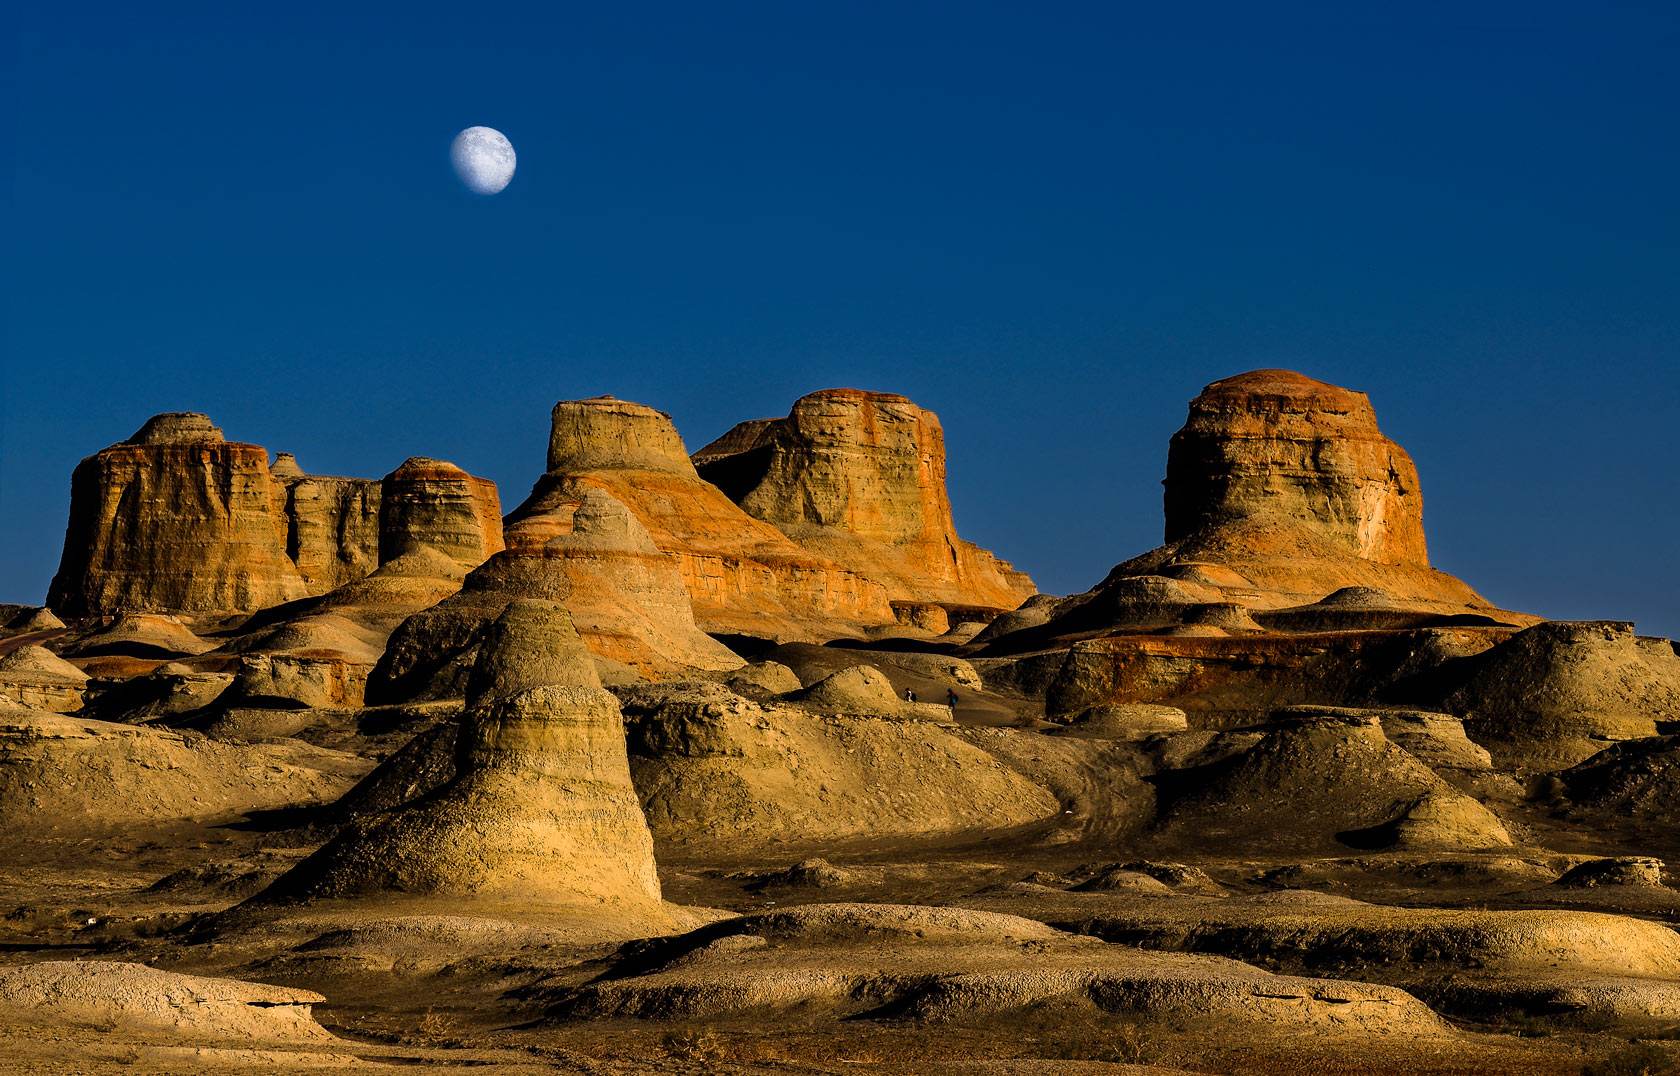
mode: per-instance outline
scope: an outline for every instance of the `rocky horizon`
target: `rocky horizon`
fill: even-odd
[[[1048,596],[1024,572],[957,533],[940,419],[904,396],[848,388],[806,393],[781,417],[745,420],[692,453],[667,413],[608,395],[556,402],[529,493],[504,515],[497,485],[443,460],[413,454],[381,479],[310,475],[293,454],[229,440],[204,413],[162,413],[76,466],[61,563],[43,606],[8,607],[0,624],[0,853],[16,868],[0,881],[0,1012],[55,1028],[110,1027],[153,1065],[184,1044],[262,1066],[407,1062],[523,1071],[531,1056],[607,1056],[617,1071],[817,1069],[862,1041],[888,1071],[951,1071],[1008,1057],[1029,1028],[1095,1071],[1573,1071],[1664,1037],[1680,1016],[1680,892],[1669,885],[1680,766],[1680,648],[1620,620],[1558,621],[1502,608],[1430,562],[1419,471],[1362,392],[1269,368],[1210,382],[1166,447],[1159,547],[1123,551],[1086,592]]]

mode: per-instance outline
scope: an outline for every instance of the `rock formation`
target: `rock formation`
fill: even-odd
[[[472,476],[449,462],[413,456],[382,480],[378,514],[378,562],[384,564],[426,545],[453,558],[469,571],[503,548],[501,509],[496,486],[491,480]]]
[[[35,645],[24,645],[0,657],[0,695],[24,706],[54,712],[74,712],[83,706],[84,690],[89,678],[82,670],[43,647]]]
[[[742,422],[693,456],[701,476],[719,487],[752,516],[772,524],[801,545],[885,585],[890,599],[911,617],[921,605],[1013,610],[1036,591],[1030,579],[987,551],[957,537],[946,487],[946,459],[943,430],[936,415],[899,395],[831,388],[799,398],[786,418]]]
[[[285,488],[286,549],[312,594],[322,593],[367,574],[378,564],[379,542],[380,484],[377,480],[305,474],[292,454],[281,452],[270,467],[271,474]]]
[[[1235,600],[1261,609],[1310,603],[1344,587],[1375,587],[1395,599],[1444,609],[1490,611],[1488,603],[1461,581],[1429,567],[1422,520],[1422,500],[1416,467],[1403,449],[1381,433],[1367,396],[1284,370],[1258,370],[1213,382],[1191,404],[1187,422],[1171,439],[1165,483],[1166,545],[1118,566],[1109,578],[1156,574],[1200,575]]]
[[[291,740],[251,746],[218,743],[193,734],[51,714],[0,702],[0,838],[41,837],[51,834],[82,835],[172,820],[237,816],[255,809],[330,801],[344,792],[367,767],[361,760]]]
[[[405,621],[395,633],[370,683],[370,698],[388,701],[459,696],[465,691],[466,675],[477,656],[481,633],[515,599],[530,598],[563,602],[582,640],[600,661],[635,675],[663,676],[697,669],[724,670],[740,665],[742,660],[698,628],[676,558],[659,550],[636,516],[608,494],[586,486],[576,499],[553,494],[537,508],[527,501],[525,518],[507,531],[511,545],[468,575],[459,593]]]
[[[177,413],[156,416],[125,442],[85,458],[73,473],[70,515],[59,570],[49,590],[48,605],[61,614],[79,617],[120,611],[225,614],[251,611],[307,595],[309,587],[286,552],[285,493],[269,472],[267,452],[258,446],[228,441],[204,414]]]
[[[520,600],[509,605],[486,638],[471,677],[472,704],[459,733],[457,776],[436,793],[381,815],[360,819],[281,879],[259,901],[388,893],[439,894],[500,900],[528,906],[608,904],[624,915],[656,913],[661,902],[651,838],[631,781],[618,702],[600,687],[592,662],[558,603]]]
[[[1680,721],[1680,658],[1670,640],[1637,637],[1626,622],[1547,622],[1525,630],[1499,646],[1448,667],[1441,674],[1461,681],[1446,697],[1443,708],[1464,718],[1467,732],[1490,749],[1503,765],[1535,769],[1560,769],[1582,761],[1618,741],[1656,736],[1658,722]]]
[[[248,613],[339,588],[424,545],[436,547],[469,570],[501,547],[500,507],[495,485],[442,461],[413,457],[383,480],[305,474],[291,453],[280,453],[270,467],[265,449],[230,441],[201,413],[177,413],[154,416],[131,440],[84,459],[73,475],[70,518],[61,562],[47,604],[73,618],[129,612],[165,612],[204,618]]]
[[[44,1016],[108,1030],[124,1027],[159,1029],[190,1039],[226,1040],[230,1039],[334,1041],[334,1037],[313,1019],[312,1006],[327,999],[307,990],[227,979],[180,974],[134,963],[80,960],[58,960],[0,969],[0,1011],[12,1019]]]
[[[1169,834],[1195,833],[1203,840],[1239,840],[1246,847],[1309,847],[1334,841],[1358,848],[1485,848],[1512,844],[1500,820],[1475,799],[1453,788],[1410,754],[1387,740],[1379,716],[1351,711],[1296,711],[1281,714],[1257,745],[1210,766],[1163,775],[1161,826]]]
[[[555,405],[546,474],[528,501],[509,516],[509,526],[527,526],[555,496],[577,498],[584,488],[598,488],[626,506],[659,549],[674,556],[691,599],[695,619],[706,631],[782,639],[824,639],[895,621],[883,586],[791,541],[775,527],[750,517],[714,486],[700,478],[668,416],[644,405],[603,397]]]
[[[1361,1042],[1392,1035],[1414,1043],[1439,1041],[1451,1032],[1425,1005],[1400,989],[1354,982],[1279,975],[1236,961],[1094,943],[1016,916],[960,909],[886,904],[810,904],[727,919],[619,956],[607,972],[584,985],[557,983],[541,989],[560,1015],[576,1018],[703,1020],[752,1014],[852,1021],[882,1011],[913,1020],[922,1028],[960,1021],[972,1026],[1013,1021],[1020,1013],[1073,1007],[1117,1016],[1148,1028],[1202,1026],[1230,1035],[1266,1031],[1313,1039],[1348,1037]],[[1051,1062],[1025,1071],[1096,1071],[1117,1066]]]
[[[629,732],[631,765],[651,826],[661,840],[727,847],[743,842],[914,837],[978,830],[1002,830],[1055,816],[1059,805],[1048,789],[1003,764],[948,726],[906,718],[893,698],[883,700],[887,715],[861,714],[856,706],[824,707],[820,714],[801,707],[756,703],[714,684],[656,684],[620,688]]]

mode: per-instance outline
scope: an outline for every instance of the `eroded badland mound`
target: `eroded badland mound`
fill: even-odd
[[[530,495],[504,519],[495,486],[441,460],[412,455],[380,480],[307,475],[294,457],[228,441],[202,414],[166,414],[76,468],[62,564],[46,604],[0,611],[0,1071],[296,1071],[377,1065],[525,1072],[837,1072],[1630,1073],[1680,1070],[1680,892],[1670,886],[1680,780],[1680,654],[1622,621],[1552,622],[1500,608],[1428,561],[1418,471],[1360,393],[1274,369],[1207,385],[1166,452],[1165,541],[1071,598],[1036,594],[1028,577],[956,534],[940,420],[902,396],[842,389],[805,395],[784,418],[743,422],[692,456],[663,412],[606,396],[556,404]]]

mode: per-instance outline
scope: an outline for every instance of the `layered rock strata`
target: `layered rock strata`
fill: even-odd
[[[380,484],[378,480],[305,474],[292,454],[279,452],[269,472],[285,488],[286,549],[312,593],[322,593],[369,573],[379,561]]]
[[[378,516],[378,562],[384,564],[427,545],[449,556],[470,570],[503,548],[501,509],[497,488],[492,481],[471,475],[448,461],[412,456],[382,480]]]
[[[899,395],[831,388],[798,399],[786,418],[743,422],[693,455],[700,476],[717,485],[751,516],[772,524],[802,546],[883,584],[903,621],[914,624],[930,615],[917,607],[927,605],[1012,610],[1037,591],[1029,578],[989,552],[957,537],[946,485],[946,456],[943,429],[936,414]]]
[[[414,457],[381,480],[306,474],[291,453],[280,453],[271,466],[262,447],[228,441],[204,414],[178,413],[155,416],[133,437],[83,460],[73,476],[70,516],[60,568],[49,593],[49,605],[72,618],[155,611],[204,618],[250,613],[306,597],[330,593],[424,547],[438,550],[468,570],[502,547],[499,499],[494,484],[443,461]]]
[[[1416,467],[1404,449],[1382,434],[1367,395],[1282,370],[1258,370],[1211,383],[1191,403],[1187,422],[1171,439],[1165,483],[1166,545],[1116,567],[1109,580],[1138,575],[1172,575],[1217,585],[1230,599],[1259,609],[1304,605],[1346,587],[1373,588],[1398,601],[1446,610],[1491,611],[1490,605],[1463,582],[1429,566],[1422,517],[1422,500]]]
[[[859,632],[866,626],[890,625],[896,620],[883,586],[796,544],[771,525],[749,517],[716,487],[700,478],[668,416],[644,405],[603,397],[555,405],[547,471],[528,501],[509,516],[509,527],[526,524],[554,498],[576,498],[584,488],[600,489],[625,506],[660,550],[675,557],[697,621],[706,631],[778,639],[818,639]]]
[[[245,612],[306,596],[310,588],[286,552],[285,492],[269,472],[267,451],[255,445],[229,442],[202,413],[156,415],[127,441],[82,460],[73,473],[70,514],[60,567],[49,590],[48,605],[62,614],[77,617],[122,611],[218,614]]]
[[[651,836],[630,778],[623,723],[617,701],[601,687],[593,665],[562,606],[552,602],[520,601],[510,604],[487,635],[471,677],[470,708],[459,733],[456,777],[434,794],[380,815],[359,819],[281,879],[260,900],[283,900],[398,893],[466,896],[533,905],[610,904],[622,911],[658,911],[660,899]]]
[[[554,493],[538,507],[527,501],[525,518],[508,529],[509,546],[468,575],[459,593],[409,618],[394,633],[369,685],[370,700],[383,701],[461,696],[484,629],[518,598],[532,598],[563,602],[579,635],[601,663],[627,674],[660,677],[699,669],[724,670],[738,667],[742,660],[698,627],[676,556],[660,551],[638,519],[626,507],[599,489],[583,488],[576,498]]]

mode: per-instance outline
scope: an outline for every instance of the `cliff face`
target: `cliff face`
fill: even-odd
[[[1418,474],[1407,452],[1380,432],[1368,396],[1287,371],[1263,369],[1214,382],[1191,402],[1187,421],[1171,440],[1165,484],[1166,541],[1172,544],[1225,526],[1265,522],[1311,532],[1344,554],[1383,564],[1428,566]]]
[[[413,456],[382,480],[378,517],[378,561],[384,564],[426,545],[449,556],[470,570],[504,547],[498,490],[492,480],[476,477],[449,462]]]
[[[574,497],[590,487],[601,490],[626,507],[660,550],[675,557],[697,621],[705,631],[745,634],[779,639],[824,638],[894,621],[885,590],[880,584],[799,545],[771,525],[751,517],[698,474],[668,416],[647,406],[604,397],[559,403],[554,407],[547,471],[528,502],[510,514],[509,523],[534,524],[540,502],[562,488]]]
[[[270,474],[267,452],[258,446],[227,441],[202,413],[158,415],[127,441],[84,459],[73,473],[70,516],[59,570],[49,590],[48,605],[64,615],[79,616],[125,611],[224,613],[249,611],[308,595],[310,588],[286,552],[285,490]]]
[[[271,466],[264,448],[230,441],[201,413],[172,413],[153,417],[132,438],[83,460],[74,473],[64,553],[47,602],[70,617],[144,611],[209,616],[238,614],[336,590],[421,547],[432,547],[469,570],[502,547],[499,499],[494,484],[442,461],[414,457],[382,480],[306,474],[291,453],[279,453]]]
[[[1428,566],[1418,473],[1406,451],[1382,434],[1367,396],[1287,371],[1262,369],[1214,382],[1191,402],[1187,422],[1171,439],[1165,483],[1166,545],[1118,566],[1108,580],[1161,573],[1217,583],[1226,599],[1261,608],[1313,603],[1347,586],[1378,590],[1391,599],[1446,608],[1487,610],[1490,605],[1463,582]]]
[[[269,469],[286,490],[287,552],[313,594],[328,591],[367,574],[378,565],[380,498],[380,484],[377,480],[305,474],[292,454],[281,452]]]
[[[694,455],[700,476],[718,485],[751,516],[769,522],[799,544],[885,585],[893,603],[1013,609],[1037,591],[1029,578],[989,552],[957,537],[946,487],[946,458],[943,430],[936,415],[900,395],[831,388],[797,400],[786,419],[750,421],[737,426]]]

